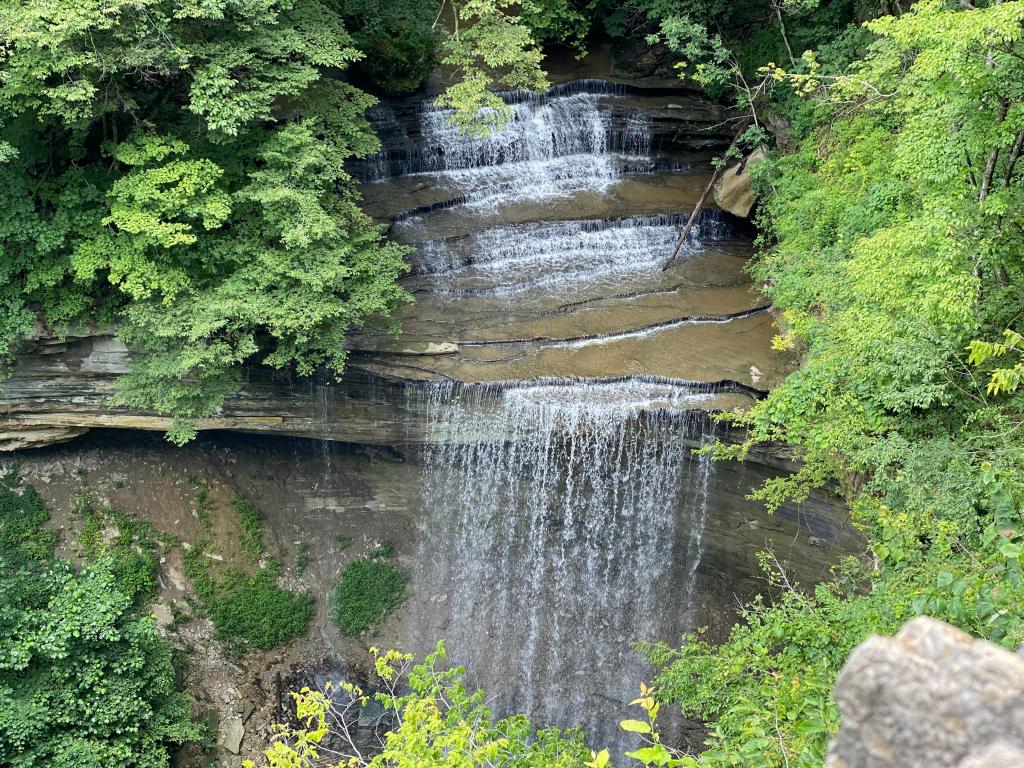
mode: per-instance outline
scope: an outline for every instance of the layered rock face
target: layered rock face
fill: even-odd
[[[837,683],[835,693],[842,715],[841,729],[830,749],[826,768],[1019,768],[1024,765],[1024,658],[929,617],[919,617],[909,622],[894,638],[871,637],[853,652]]]
[[[485,138],[466,137],[448,124],[448,113],[432,106],[428,98],[379,105],[372,116],[385,144],[383,152],[352,169],[363,177],[367,211],[389,225],[392,237],[413,247],[406,286],[417,300],[399,317],[400,334],[356,337],[345,382],[312,381],[264,370],[248,370],[242,391],[199,427],[277,433],[386,445],[425,440],[416,384],[427,380],[491,384],[554,379],[597,381],[652,378],[719,394],[701,404],[702,409],[739,406],[778,382],[792,361],[770,348],[775,329],[764,302],[742,271],[752,247],[741,225],[718,210],[706,211],[676,263],[664,270],[678,232],[707,181],[710,157],[727,143],[722,110],[686,90],[650,80],[576,79],[571,67],[553,77],[558,83],[548,94],[505,94],[514,114],[506,129]],[[111,408],[108,399],[132,355],[107,329],[91,329],[58,340],[41,335],[28,341],[12,376],[0,382],[0,449],[15,449],[67,440],[94,426],[162,430],[170,423],[156,414]]]
[[[447,637],[450,660],[471,669],[471,683],[492,690],[499,713],[524,711],[538,721],[567,727],[584,722],[594,740],[620,752],[636,743],[616,725],[633,693],[652,670],[630,646],[636,640],[677,643],[682,633],[707,623],[721,631],[733,620],[736,600],[754,592],[757,551],[768,548],[805,584],[823,578],[832,559],[860,545],[840,506],[824,493],[769,516],[745,495],[767,478],[789,468],[770,452],[740,465],[717,466],[690,449],[741,437],[714,423],[709,412],[747,405],[781,380],[794,361],[770,345],[775,330],[769,310],[743,270],[753,250],[744,223],[712,208],[704,212],[669,266],[680,231],[709,181],[710,157],[728,143],[722,110],[690,92],[655,81],[582,78],[573,70],[546,94],[505,93],[513,118],[503,130],[481,139],[460,134],[427,99],[382,105],[372,116],[386,144],[381,154],[352,169],[364,178],[365,208],[411,249],[406,286],[416,299],[397,319],[399,334],[355,337],[344,381],[302,379],[261,369],[248,370],[241,391],[199,428],[316,438],[317,442],[233,439],[222,460],[262,466],[314,488],[275,494],[292,511],[281,524],[301,526],[292,539],[318,543],[325,593],[344,555],[329,548],[334,533],[354,526],[395,539],[410,568],[412,597],[386,635],[398,646],[422,653]],[[107,400],[132,354],[100,330],[64,340],[36,338],[0,392],[7,448],[52,442],[94,427],[165,430],[166,418],[111,408]],[[141,443],[137,454],[108,446],[94,454],[99,465],[158,462],[207,468],[202,443],[171,454]],[[372,463],[345,453],[352,444],[388,446]],[[357,498],[367,488],[374,506]]]

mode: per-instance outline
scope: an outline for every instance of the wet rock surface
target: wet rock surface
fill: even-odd
[[[770,348],[775,329],[765,303],[742,270],[751,253],[750,236],[738,222],[714,208],[703,213],[678,262],[665,269],[677,237],[708,180],[710,155],[721,143],[722,110],[681,89],[667,97],[660,91],[588,79],[563,83],[542,96],[510,95],[514,118],[504,130],[487,138],[467,139],[447,124],[447,113],[424,104],[401,119],[407,126],[379,158],[378,178],[363,187],[369,213],[389,222],[391,236],[415,249],[409,259],[414,272],[405,282],[417,300],[402,314],[400,340],[456,344],[457,350],[444,356],[423,356],[413,361],[388,353],[388,339],[363,336],[356,346],[382,352],[363,364],[378,374],[478,382],[564,377],[645,375],[700,382],[729,380],[766,390],[776,385],[793,361]],[[414,133],[418,152],[395,151]]]
[[[912,620],[893,638],[871,637],[850,655],[834,691],[842,715],[841,728],[829,751],[827,768],[1018,768],[1024,764],[1024,658],[927,616]]]

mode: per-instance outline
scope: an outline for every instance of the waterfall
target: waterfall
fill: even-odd
[[[667,253],[671,253],[680,228],[685,224],[690,214],[666,214],[613,220],[576,220],[491,228],[454,241],[438,240],[426,241],[418,246],[415,265],[416,273],[442,276],[447,279],[434,290],[464,293],[465,287],[452,285],[453,278],[475,280],[482,285],[473,292],[509,296],[540,289],[551,295],[576,292],[583,283],[609,282],[621,286],[624,281],[660,278]],[[694,242],[719,239],[730,229],[719,209],[703,211],[695,231]],[[685,254],[697,252],[691,244]]]
[[[427,105],[421,113],[422,155],[422,171],[448,171],[514,163],[540,162],[559,157],[605,153],[608,143],[611,117],[609,112],[598,108],[602,95],[578,93],[554,98],[525,98],[511,106],[512,116],[502,129],[482,137],[469,136],[451,122],[452,110]]]
[[[516,199],[536,200],[582,191],[604,191],[622,176],[622,165],[628,161],[633,168],[647,160],[652,148],[650,116],[635,108],[622,114],[605,103],[625,94],[622,87],[596,80],[580,80],[558,86],[545,93],[516,92],[500,94],[512,111],[504,127],[481,138],[466,134],[450,121],[454,111],[427,103],[421,107],[415,119],[415,136],[401,126],[392,108],[382,104],[366,114],[386,148],[357,165],[354,172],[365,181],[378,181],[388,178],[391,170],[400,175],[423,174],[442,180],[467,194],[466,203],[477,207],[495,206]]]
[[[714,438],[708,410],[716,394],[711,387],[639,375],[497,383],[424,383],[409,389],[411,412],[426,413],[429,440],[423,449],[423,513],[412,582],[418,614],[408,643],[420,650],[444,638],[453,662],[466,666],[470,684],[485,688],[499,714],[526,712],[536,723],[584,727],[590,744],[619,752],[636,744],[616,724],[629,715],[628,703],[652,672],[631,645],[636,640],[675,642],[695,621],[698,571],[713,475],[710,458],[692,451]],[[699,318],[681,302],[677,314],[636,312],[620,330],[592,329],[586,310],[561,315],[555,303],[645,295],[677,303],[679,282],[693,273],[661,269],[690,212],[652,214],[647,200],[616,198],[611,189],[626,174],[653,168],[651,116],[630,106],[622,87],[590,80],[563,84],[545,94],[505,93],[512,119],[500,130],[484,137],[467,136],[450,123],[451,112],[431,105],[393,121],[386,112],[376,116],[382,131],[408,138],[386,161],[391,170],[424,177],[422,187],[443,195],[416,197],[421,179],[394,183],[421,204],[396,217],[394,232],[417,246],[413,259],[416,289],[441,318],[467,296],[482,318],[534,314],[530,334],[558,331],[546,348],[597,345],[654,333],[682,322],[729,322],[732,316]],[[701,243],[729,235],[729,224],[717,210],[705,210],[684,253],[685,258],[701,253]],[[554,209],[572,211],[573,219],[543,209],[551,197],[575,195]],[[526,343],[513,339],[460,340],[460,346]]]
[[[710,439],[708,416],[700,409],[710,393],[665,382],[627,379],[612,382],[550,381],[520,385],[434,385],[425,392],[429,417],[438,437],[425,452],[424,513],[414,584],[424,593],[442,595],[449,617],[446,633],[451,659],[468,667],[471,681],[493,694],[498,712],[524,711],[539,723],[584,726],[592,744],[621,748],[633,746],[615,724],[628,713],[626,704],[650,672],[629,644],[638,640],[674,640],[692,624],[695,573],[708,500],[709,466],[705,458],[695,459],[686,441]],[[464,442],[446,442],[455,433]]]

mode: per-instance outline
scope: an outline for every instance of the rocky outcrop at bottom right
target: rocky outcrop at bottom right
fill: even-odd
[[[835,694],[842,716],[840,730],[829,750],[827,768],[1024,768],[1024,658],[935,619],[920,617],[908,622],[894,638],[870,637],[852,653],[837,682]]]

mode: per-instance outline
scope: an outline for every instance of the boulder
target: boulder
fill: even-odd
[[[745,218],[749,217],[754,203],[754,197],[751,178],[749,172],[750,168],[764,160],[766,151],[762,145],[756,149],[740,162],[731,166],[722,173],[714,187],[714,200],[719,207],[738,217]]]
[[[835,694],[842,716],[841,727],[829,751],[826,768],[1004,768],[1024,766],[1024,659],[989,642],[976,639],[958,629],[926,616],[909,621],[894,638],[870,637],[852,653],[837,682]]]
[[[152,605],[151,611],[159,627],[164,628],[168,627],[174,623],[174,617],[170,607],[163,603],[157,602]]]
[[[233,717],[222,722],[221,728],[220,741],[221,747],[231,754],[236,755],[240,754],[241,742],[245,734],[245,728],[242,718],[238,717]]]

